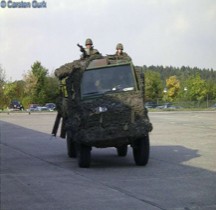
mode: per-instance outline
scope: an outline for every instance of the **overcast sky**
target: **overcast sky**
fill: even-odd
[[[46,0],[47,8],[35,9],[37,8],[4,8],[0,8],[0,63],[6,73],[7,79],[12,81],[22,79],[24,74],[30,69],[32,64],[36,61],[40,61],[51,73],[57,68],[62,65],[80,57],[80,52],[76,44],[78,43],[84,45],[86,38],[91,38],[94,43],[94,47],[100,51],[103,55],[109,54],[113,54],[117,43],[123,43],[125,50],[132,58],[135,65],[154,65],[173,66],[177,67],[186,66],[204,68],[212,68],[216,70],[216,0]],[[17,3],[22,1],[16,0]],[[26,0],[25,2],[33,2]]]

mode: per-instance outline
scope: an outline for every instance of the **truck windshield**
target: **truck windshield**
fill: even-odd
[[[113,93],[123,91],[130,91],[135,89],[135,83],[134,78],[130,64],[126,64],[128,65],[114,66],[110,67],[93,69],[85,71],[83,74],[81,90],[82,99],[89,96],[108,93]]]

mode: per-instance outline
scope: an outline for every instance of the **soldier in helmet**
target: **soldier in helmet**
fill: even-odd
[[[118,60],[131,61],[132,59],[131,58],[127,53],[123,52],[124,48],[122,43],[118,43],[116,47],[115,59],[116,58]]]
[[[74,71],[77,70],[81,69],[85,69],[88,65],[91,60],[98,59],[102,57],[102,56],[99,52],[99,51],[93,48],[93,44],[92,40],[88,38],[85,43],[86,48],[82,47],[81,45],[77,44],[80,49],[80,50],[82,53],[82,55],[80,59],[79,60],[75,60],[62,66],[55,70],[55,76],[59,78],[60,80],[66,77]]]
[[[82,47],[81,49],[80,47],[81,52],[83,52],[82,59],[83,58],[88,58],[94,55],[100,55],[99,51],[96,49],[94,49],[92,40],[89,38],[85,40],[87,41],[85,43],[86,49],[85,47],[84,52]]]
[[[74,98],[69,100],[68,97],[75,97],[76,93],[77,95],[79,91],[79,78],[81,77],[82,73],[87,67],[92,60],[102,58],[102,56],[97,50],[93,48],[93,43],[91,39],[86,39],[85,45],[85,49],[82,45],[77,44],[82,54],[81,58],[72,62],[64,64],[57,69],[55,71],[55,76],[59,79],[60,87],[60,95],[57,102],[58,118],[56,119],[63,118],[63,122],[62,122],[66,127],[70,127],[72,131],[74,129],[73,128],[77,126],[77,122],[75,121],[71,121],[69,120],[73,118],[74,114],[73,109],[78,105],[74,102]],[[55,125],[58,125],[58,120],[57,120]],[[55,133],[57,132],[56,128],[53,132]]]

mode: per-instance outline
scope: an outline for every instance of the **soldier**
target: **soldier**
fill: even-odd
[[[118,60],[132,61],[131,57],[126,53],[122,51],[124,50],[123,44],[119,43],[118,43],[116,47],[115,59],[116,58]]]
[[[77,44],[80,49],[81,52],[83,53],[80,59],[79,60],[75,60],[72,62],[66,64],[55,70],[55,76],[59,78],[60,80],[66,77],[75,70],[81,69],[85,69],[88,65],[91,60],[97,59],[102,57],[102,56],[99,52],[99,51],[93,48],[93,44],[92,40],[88,38],[85,43],[86,47],[86,48],[78,44]]]
[[[75,95],[79,93],[79,83],[82,73],[86,68],[92,60],[102,58],[102,56],[97,50],[93,48],[93,43],[91,39],[87,39],[85,43],[86,47],[86,48],[82,47],[81,45],[77,44],[82,54],[81,58],[79,60],[75,60],[62,66],[55,70],[55,76],[58,77],[60,85],[60,95],[58,99],[57,106],[58,113],[53,131],[53,135],[56,135],[57,129],[61,118],[63,118],[63,124],[61,133],[61,137],[65,135],[65,130],[66,128],[72,130],[77,126],[77,122],[75,121],[70,121],[70,119],[75,119],[73,110],[75,109],[77,105],[74,98],[76,98]]]
[[[96,49],[94,49],[92,40],[89,38],[87,39],[86,40],[85,44],[86,48],[85,49],[80,45],[78,43],[79,48],[80,46],[80,51],[83,53],[81,57],[83,59],[88,58],[95,55],[100,55],[99,51]]]

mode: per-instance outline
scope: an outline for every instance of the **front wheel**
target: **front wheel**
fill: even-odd
[[[134,147],[133,148],[133,152],[134,160],[137,166],[138,165],[143,166],[147,165],[149,159],[150,147],[149,136],[147,135],[141,138],[136,140],[135,143]]]

